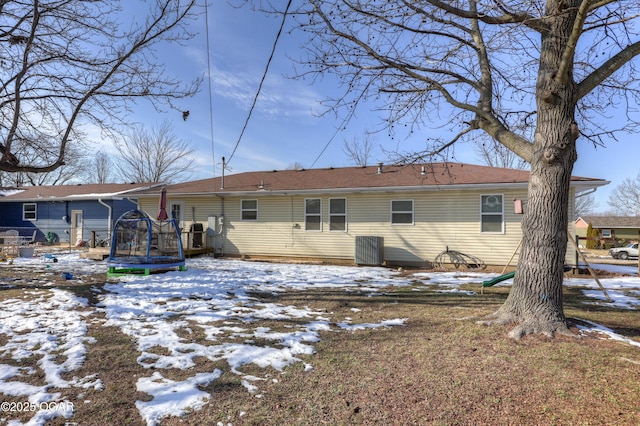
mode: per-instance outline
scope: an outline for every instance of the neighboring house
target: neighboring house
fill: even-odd
[[[3,188],[0,192],[0,230],[17,229],[23,237],[31,235],[36,231],[36,241],[69,242],[75,245],[80,241],[89,241],[93,230],[99,238],[107,238],[111,231],[114,222],[122,213],[136,208],[137,200],[130,198],[133,191],[153,187],[158,184],[88,184],[45,186],[33,186],[13,188]]]
[[[525,171],[456,163],[402,166],[383,166],[249,172],[167,186],[167,210],[185,231],[198,224],[208,232],[207,244],[219,254],[250,257],[276,257],[354,261],[359,251],[368,250],[367,245],[383,249],[381,257],[389,264],[428,264],[440,253],[448,248],[478,257],[488,264],[504,265],[515,251],[522,237],[520,211],[526,210],[529,172]],[[154,218],[157,214],[160,189],[136,192],[140,209]],[[599,179],[573,177],[570,200],[574,199],[575,193],[599,187],[609,182]],[[570,244],[567,261],[574,262],[574,253]],[[568,211],[571,218],[574,213],[573,203]],[[570,221],[570,235],[575,235]]]
[[[578,218],[575,222],[576,233],[579,237],[582,245],[586,244],[587,229],[589,224],[598,231],[598,238],[600,245],[623,243],[629,241],[638,241],[640,238],[640,217],[612,216],[584,216]]]

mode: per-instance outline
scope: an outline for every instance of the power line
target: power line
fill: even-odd
[[[324,153],[329,146],[340,131],[341,131],[345,128],[347,124],[355,114],[357,105],[362,98],[364,94],[361,94],[352,105],[350,110],[340,124],[340,125],[332,135],[321,151],[315,159],[311,165],[310,168],[314,167],[316,163]]]
[[[258,97],[260,93],[268,71],[269,67],[274,55],[276,47],[282,32],[288,12],[292,2],[292,0],[289,0],[285,11],[283,15],[282,21],[271,51],[271,53],[268,60],[263,74],[252,104],[238,139],[232,152],[225,164],[229,164],[235,153],[240,143],[245,131],[247,127],[253,111],[257,102]]]
[[[309,168],[313,168],[316,163],[324,153],[329,146],[337,135],[344,127],[351,117],[351,114],[346,117],[332,135],[321,151],[315,159]]]

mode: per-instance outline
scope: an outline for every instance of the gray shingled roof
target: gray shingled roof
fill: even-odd
[[[481,186],[501,187],[526,187],[529,176],[528,171],[458,163],[436,163],[423,165],[393,166],[348,167],[301,170],[280,170],[249,172],[228,175],[223,178],[219,177],[167,185],[167,192],[174,195],[183,195],[249,193],[256,194],[274,192],[355,191],[403,189],[428,189],[474,187]],[[93,184],[40,186],[13,188],[5,188],[0,194],[0,201],[35,201],[45,199],[56,199],[60,200],[109,198],[122,196],[143,197],[159,195],[161,184],[155,183],[140,183],[138,184]],[[608,180],[573,176],[572,185],[579,185],[586,189],[606,185]]]
[[[640,217],[614,216],[583,216],[580,218],[587,223],[591,223],[592,227],[601,229],[604,228],[629,228],[633,229],[636,228],[640,229]]]
[[[225,176],[223,181],[222,177],[199,180],[171,185],[167,185],[167,193],[178,195],[219,194],[273,192],[298,192],[327,190],[334,191],[343,191],[436,188],[474,186],[527,186],[529,171],[456,163],[436,163],[421,165],[399,166],[383,166],[380,174],[378,166],[331,168],[300,170],[279,170],[239,173]],[[608,181],[602,179],[579,177],[572,177],[572,184],[590,188],[606,185]],[[142,197],[153,194],[157,196],[158,189],[136,193]]]

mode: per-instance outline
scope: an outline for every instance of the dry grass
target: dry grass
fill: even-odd
[[[196,424],[230,421],[235,425],[326,424],[565,424],[640,424],[640,414],[636,399],[640,391],[638,375],[640,358],[637,348],[591,337],[547,339],[534,336],[516,342],[505,338],[507,329],[478,326],[469,317],[488,313],[498,307],[506,293],[500,290],[480,296],[449,295],[405,288],[389,292],[389,296],[372,298],[329,291],[311,291],[286,294],[279,299],[281,303],[307,304],[315,308],[324,307],[338,316],[345,315],[364,322],[400,317],[409,317],[406,326],[392,329],[334,333],[324,332],[316,354],[305,360],[315,367],[305,372],[300,364],[293,365],[282,374],[274,373],[277,382],[260,383],[261,397],[252,397],[239,387],[227,386],[220,392],[213,389],[215,397],[207,407],[183,420]],[[636,313],[616,312],[614,322],[621,327],[619,331],[638,336]],[[571,310],[585,319],[595,319],[588,312]],[[180,424],[182,419],[170,419],[166,425]],[[355,315],[349,310],[352,306],[363,310]]]
[[[355,323],[407,317],[406,326],[351,332],[321,332],[322,341],[315,345],[316,355],[300,357],[314,368],[306,372],[301,362],[281,371],[269,370],[270,380],[255,382],[260,392],[251,395],[241,383],[241,377],[230,372],[226,364],[203,361],[188,371],[162,371],[164,376],[174,378],[220,368],[225,373],[205,389],[213,396],[203,409],[180,418],[167,418],[162,425],[234,424],[241,425],[382,424],[386,425],[523,424],[600,425],[605,424],[640,425],[640,350],[636,347],[594,337],[549,339],[533,335],[516,342],[505,338],[508,328],[477,326],[472,319],[495,311],[506,297],[508,289],[501,287],[486,288],[483,295],[470,296],[459,293],[439,293],[427,286],[387,289],[384,295],[373,297],[357,293],[322,289],[283,293],[278,297],[262,295],[265,300],[329,311],[334,320],[351,317]],[[149,399],[148,395],[136,391],[137,377],[151,375],[135,361],[139,355],[133,342],[116,328],[103,326],[101,314],[95,313],[88,334],[96,339],[96,343],[87,345],[89,352],[82,369],[73,373],[79,377],[95,373],[105,384],[104,390],[69,390],[58,390],[75,402],[76,412],[71,420],[79,425],[143,425],[134,402]],[[595,321],[640,342],[638,312],[584,304],[584,297],[578,289],[566,288],[566,313],[569,317]],[[69,287],[93,303],[91,284]],[[22,288],[0,291],[0,300],[23,295]],[[295,323],[291,321],[259,323],[276,330]],[[264,377],[266,371],[247,365],[242,371]],[[207,343],[201,332],[189,337],[202,344]],[[38,368],[34,360],[24,360],[25,364]],[[57,419],[49,424],[64,425],[64,419]],[[467,289],[478,291],[479,285],[468,285]]]

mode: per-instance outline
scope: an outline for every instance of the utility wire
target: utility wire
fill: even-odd
[[[231,154],[227,160],[226,159],[225,165],[228,165],[235,153],[239,145],[247,127],[253,111],[256,105],[258,97],[261,91],[264,82],[266,78],[269,67],[274,55],[276,48],[278,42],[282,32],[289,9],[292,3],[292,0],[289,0],[285,11],[283,15],[282,21],[271,51],[271,53],[268,60],[263,74],[257,91],[241,132],[233,150]]]
[[[365,91],[363,91],[353,103],[350,110],[345,117],[323,148],[311,165],[310,168],[314,167],[316,163],[324,153],[329,146],[333,141],[337,134],[345,128],[347,124],[354,116],[356,111],[356,107],[362,99]],[[368,83],[367,87],[370,85]]]
[[[335,131],[330,138],[313,162],[310,167],[312,169],[316,163],[324,153],[329,146],[340,131],[342,131],[344,127],[351,117],[351,114],[346,117],[345,118],[340,125]]]

